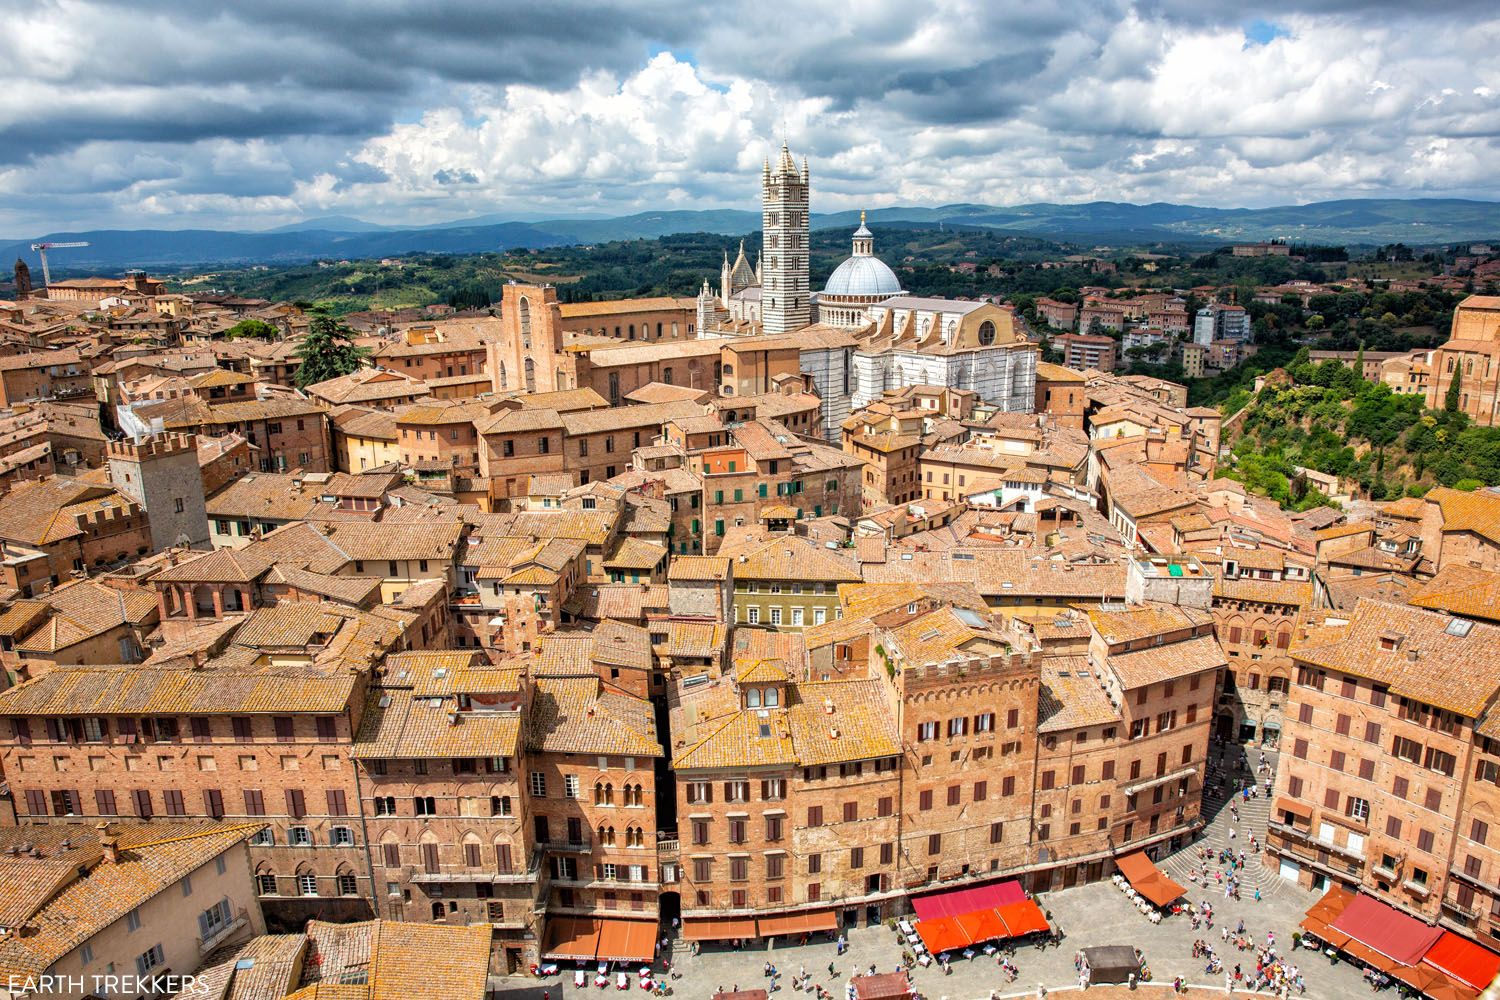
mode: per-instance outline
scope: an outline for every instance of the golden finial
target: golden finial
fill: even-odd
[[[861,226],[865,226],[865,217],[866,215],[865,210],[861,210],[861,216],[860,218],[861,222]]]

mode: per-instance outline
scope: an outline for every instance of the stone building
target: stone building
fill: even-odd
[[[111,482],[123,493],[136,501],[146,512],[150,522],[152,550],[159,551],[174,546],[207,549],[211,541],[206,510],[204,477],[200,468],[196,436],[189,434],[158,437],[138,442],[130,441],[110,442],[107,449]]]

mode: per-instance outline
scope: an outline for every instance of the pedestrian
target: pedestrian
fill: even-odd
[[[837,975],[834,963],[831,961],[828,965],[828,973],[830,978],[833,978]]]

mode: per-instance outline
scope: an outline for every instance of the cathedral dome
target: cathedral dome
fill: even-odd
[[[830,276],[823,289],[822,296],[849,296],[856,297],[879,296],[894,296],[902,293],[900,281],[890,267],[875,256],[857,255],[844,260]]]

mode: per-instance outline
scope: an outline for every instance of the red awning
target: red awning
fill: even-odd
[[[548,920],[547,935],[548,944],[543,953],[545,957],[556,959],[594,960],[602,929],[601,921],[580,917],[556,917]]]
[[[1486,990],[1500,972],[1500,955],[1458,935],[1445,931],[1438,940],[1422,957],[1422,962],[1480,991]]]
[[[1355,897],[1338,917],[1330,922],[1331,929],[1341,931],[1386,957],[1402,965],[1415,965],[1443,934],[1442,929],[1430,926],[1371,896],[1361,895]]]
[[[993,909],[1019,898],[1024,898],[1024,891],[1015,879],[1002,882],[959,888],[913,897],[911,901],[914,910],[919,918],[924,920],[942,917],[952,917],[983,910]]]
[[[851,979],[856,1000],[901,1000],[912,995],[912,987],[905,973],[895,972],[881,974],[856,976]]]
[[[1032,900],[1024,899],[999,907],[998,914],[1008,929],[1010,936],[1019,937],[1027,934],[1047,931],[1051,929],[1040,907]]]
[[[637,962],[649,963],[654,959],[657,924],[649,920],[603,919],[596,955],[601,960]]]
[[[1160,871],[1143,851],[1137,851],[1116,858],[1116,865],[1135,890],[1149,901],[1159,907],[1165,906],[1186,894],[1186,889]]]
[[[956,923],[971,945],[1003,938],[1010,936],[1006,925],[995,908],[964,914],[950,919]]]
[[[742,990],[735,992],[725,992],[713,994],[713,1000],[768,1000],[769,995],[767,990],[762,989]]]
[[[749,917],[720,917],[718,918],[686,918],[683,923],[684,939],[691,941],[749,939],[757,937],[756,921]]]
[[[962,929],[953,918],[940,917],[935,919],[925,919],[918,922],[916,926],[917,932],[931,954],[936,955],[946,951],[965,948],[969,942]]]

